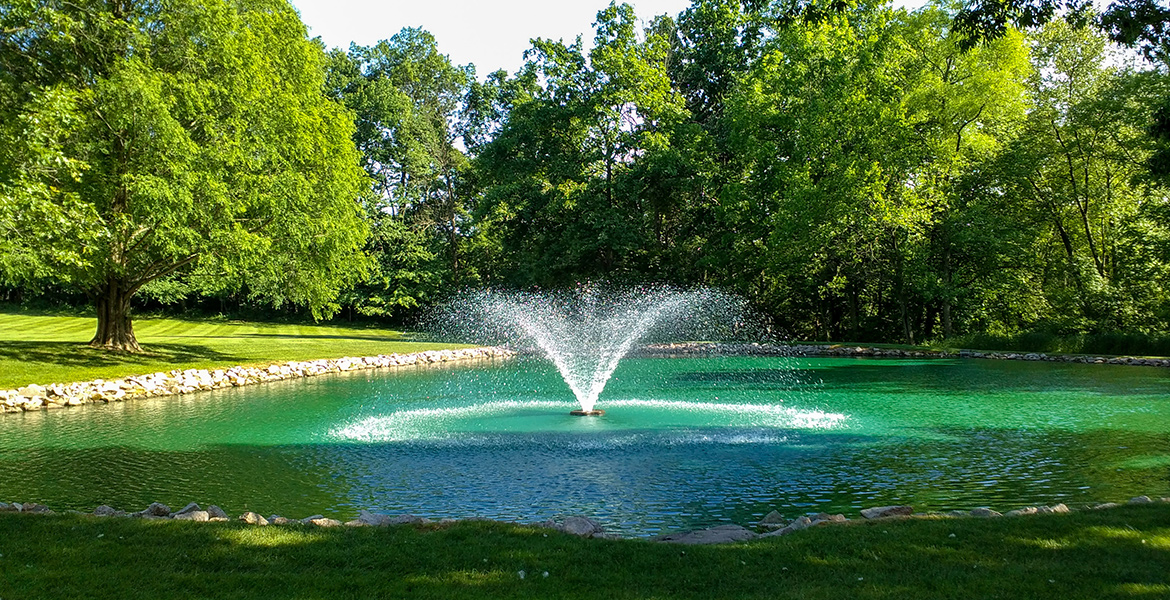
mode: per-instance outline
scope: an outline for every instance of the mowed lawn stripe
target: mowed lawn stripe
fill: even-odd
[[[87,347],[97,322],[91,317],[52,315],[37,315],[11,311],[0,313],[0,388],[9,389],[33,383],[43,384],[114,378],[175,369],[228,367],[243,364],[264,364],[289,361],[414,352],[434,349],[464,347],[460,345],[405,341],[401,332],[385,328],[245,322],[202,319],[143,318],[135,321],[135,332],[145,352],[136,356]]]

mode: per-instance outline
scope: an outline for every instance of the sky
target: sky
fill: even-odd
[[[291,0],[309,29],[310,36],[320,36],[327,47],[348,48],[351,42],[366,46],[391,37],[405,27],[421,27],[435,36],[439,49],[456,65],[475,64],[480,79],[501,67],[514,73],[522,65],[522,53],[530,47],[529,39],[537,37],[573,41],[580,33],[588,43],[592,38],[592,25],[598,12],[609,5],[610,0],[494,0]],[[675,15],[691,4],[690,0],[625,0],[634,7],[639,19],[645,22],[660,14]]]

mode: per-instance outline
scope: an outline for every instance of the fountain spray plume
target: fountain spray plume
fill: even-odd
[[[706,288],[684,289],[655,285],[618,288],[603,284],[585,284],[568,291],[550,292],[526,292],[487,290],[466,292],[439,312],[436,320],[448,334],[458,331],[468,341],[497,344],[542,355],[554,364],[582,408],[573,414],[601,414],[594,407],[620,361],[641,341],[714,339],[712,335],[722,337],[747,320],[734,315],[742,311],[743,303],[736,297]]]

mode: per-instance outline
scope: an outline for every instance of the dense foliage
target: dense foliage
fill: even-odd
[[[477,76],[473,67],[453,65],[426,31],[408,28],[375,45],[321,53],[281,2],[181,0],[143,5],[134,43],[74,35],[85,15],[102,15],[101,32],[130,31],[105,12],[30,0],[2,9],[5,74],[0,84],[7,147],[0,151],[2,199],[17,210],[0,210],[0,238],[0,272],[19,282],[53,279],[87,288],[140,267],[115,249],[135,247],[143,226],[164,246],[142,245],[144,266],[162,260],[153,297],[265,295],[320,306],[368,265],[366,280],[346,287],[337,301],[357,313],[398,319],[465,286],[562,287],[584,280],[713,285],[743,294],[785,333],[806,339],[919,342],[961,336],[1161,334],[1170,326],[1170,96],[1163,6],[1155,0],[1126,0],[1095,15],[1086,3],[1019,0],[932,4],[911,13],[882,4],[697,0],[681,14],[640,21],[628,5],[614,4],[597,14],[593,42],[534,39],[521,70]],[[261,50],[223,32],[260,14],[284,31]],[[151,219],[110,221],[122,196],[138,199]],[[300,266],[314,227],[331,240],[313,269]],[[144,153],[126,164],[115,160],[118,140],[136,134]],[[259,241],[247,223],[267,223],[284,234]],[[304,133],[245,146],[286,125]],[[292,89],[270,82],[297,79],[296,101],[269,95]],[[65,56],[78,43],[95,53]],[[369,264],[350,252],[363,242]]]
[[[132,351],[138,350],[129,316],[130,300],[141,292],[165,298],[235,289],[279,303],[288,301],[309,305],[317,315],[335,311],[337,293],[365,271],[366,259],[360,251],[367,232],[356,202],[368,186],[351,139],[353,126],[346,112],[323,94],[324,52],[306,37],[300,18],[284,0],[161,0],[157,2],[24,0],[0,4],[0,225],[4,230],[0,272],[10,280],[32,286],[47,281],[86,292],[97,309],[98,329],[92,345]]]

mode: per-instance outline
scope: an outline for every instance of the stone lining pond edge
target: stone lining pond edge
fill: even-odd
[[[15,389],[0,390],[0,413],[15,413],[174,395],[358,370],[415,366],[464,360],[489,360],[514,357],[516,352],[500,347],[479,347],[465,349],[304,361],[293,361],[256,367],[237,366],[226,369],[187,369],[114,379],[48,385],[32,384]],[[1037,353],[929,350],[914,350],[838,344],[783,344],[763,343],[737,344],[702,342],[684,342],[647,345],[633,352],[633,356],[674,357],[727,354],[742,355],[913,358],[963,358],[1145,366],[1170,368],[1170,359]]]
[[[88,404],[99,404],[137,399],[176,395],[336,373],[385,368],[396,368],[472,360],[492,360],[511,357],[515,352],[499,347],[478,347],[465,349],[425,351],[414,353],[285,362],[261,366],[239,366],[223,369],[199,369],[175,370],[109,380],[100,379],[65,384],[57,383],[45,385],[32,384],[15,389],[0,390],[0,412],[9,413],[57,409]]]
[[[780,344],[766,343],[732,344],[709,342],[687,342],[649,345],[632,354],[638,356],[688,356],[725,354],[755,356],[815,356],[848,357],[919,358],[960,358],[1056,362],[1086,364],[1103,364],[1163,367],[1170,368],[1170,358],[1147,358],[1127,356],[1105,356],[991,351],[914,349],[882,348],[859,345],[827,344]]]
[[[657,542],[697,545],[739,542],[786,535],[817,526],[837,525],[870,520],[938,518],[1008,518],[1047,514],[1066,514],[1074,511],[1063,503],[1050,506],[1026,507],[1002,513],[986,508],[961,511],[918,513],[909,505],[873,507],[860,510],[861,519],[850,519],[841,514],[832,515],[825,513],[801,516],[788,523],[774,510],[755,525],[756,531],[742,525],[726,524],[704,529],[671,533],[642,539]],[[460,519],[447,518],[435,520],[408,514],[391,515],[362,510],[356,519],[345,522],[318,514],[299,519],[291,519],[276,514],[266,517],[249,510],[238,516],[237,521],[256,526],[300,525],[322,527],[382,527],[398,525],[444,525],[458,523]],[[202,522],[229,522],[230,518],[224,510],[213,504],[204,509],[194,502],[175,512],[166,505],[157,502],[140,511],[131,513],[103,505],[90,512],[68,511],[64,513],[100,518],[111,517]],[[601,524],[589,517],[574,515],[533,523],[501,522],[512,525],[538,527],[587,538],[628,539],[605,531]],[[56,512],[41,503],[0,502],[0,512],[14,512],[35,515],[52,515]],[[1126,501],[1131,505],[1170,503],[1170,498],[1154,499],[1148,496],[1138,496]],[[1087,506],[1086,510],[1108,510],[1122,505],[1110,502]],[[490,519],[470,518],[462,521],[490,521]]]

